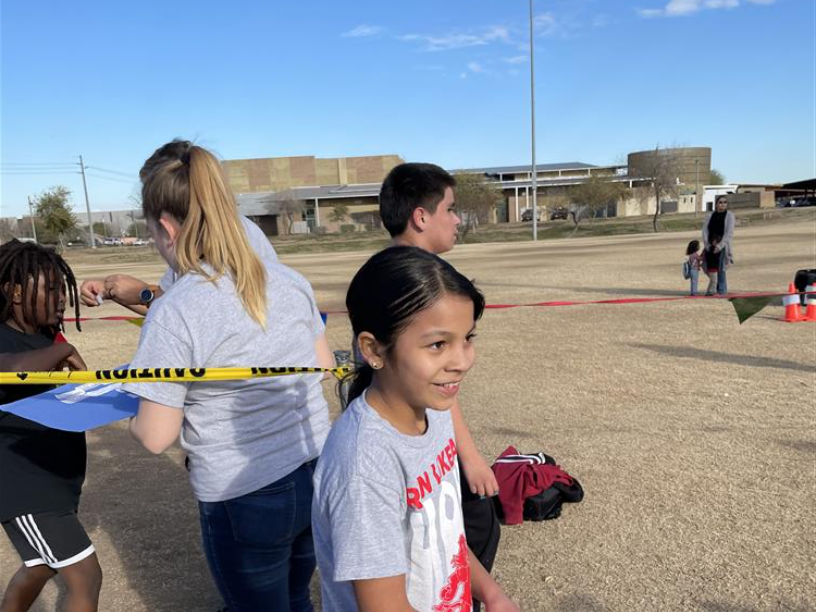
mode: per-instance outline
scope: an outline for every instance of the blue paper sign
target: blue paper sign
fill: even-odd
[[[116,421],[134,416],[137,412],[140,397],[123,391],[122,383],[108,384],[89,383],[64,385],[50,391],[1,406],[0,410],[6,411],[27,419],[55,429],[77,432],[85,431],[104,426]]]

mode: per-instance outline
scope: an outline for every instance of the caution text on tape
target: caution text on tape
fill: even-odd
[[[0,384],[66,384],[144,382],[193,382],[242,380],[254,378],[267,378],[303,374],[331,373],[338,378],[342,378],[352,370],[348,367],[323,368],[317,367],[288,367],[247,367],[201,368],[126,368],[90,371],[78,371],[0,372]]]

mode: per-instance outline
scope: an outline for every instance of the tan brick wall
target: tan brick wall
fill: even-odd
[[[340,158],[317,158],[309,156],[251,159],[225,160],[223,164],[231,189],[236,193],[253,193],[271,191],[280,191],[295,187],[338,185],[381,182],[393,167],[403,161],[399,156],[393,155]]]

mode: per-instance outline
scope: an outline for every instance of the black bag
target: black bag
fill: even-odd
[[[561,492],[554,486],[538,494],[525,499],[523,511],[523,517],[525,521],[540,521],[556,519],[561,515],[563,500]]]
[[[572,475],[573,484],[569,486],[560,482],[556,482],[549,488],[536,495],[525,498],[523,510],[523,520],[535,522],[556,519],[561,515],[563,503],[580,503],[585,495],[580,482]],[[514,456],[528,458],[540,464],[556,465],[555,459],[544,452]],[[500,520],[504,521],[504,512],[498,497],[494,497],[494,501],[496,512]]]

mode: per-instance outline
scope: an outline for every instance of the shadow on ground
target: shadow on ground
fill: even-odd
[[[813,373],[814,369],[813,364],[803,364],[787,360],[765,357],[758,357],[726,353],[717,351],[705,350],[688,347],[681,347],[670,345],[659,345],[640,343],[633,343],[628,346],[651,351],[657,353],[674,357],[685,358],[717,363],[728,363],[736,365],[760,368],[769,368],[791,370]]]

